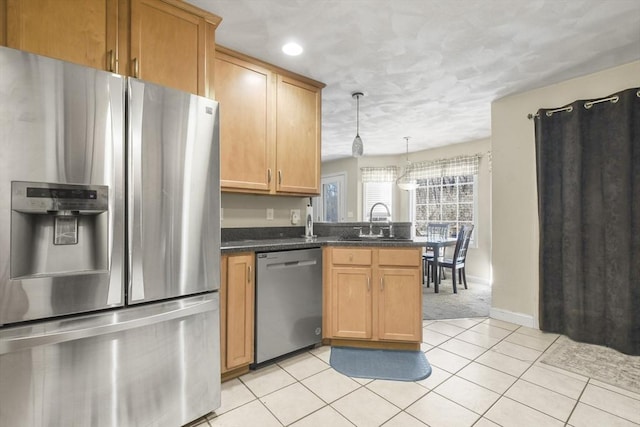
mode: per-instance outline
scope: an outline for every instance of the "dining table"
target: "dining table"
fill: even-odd
[[[456,246],[457,238],[436,238],[425,236],[416,236],[413,241],[420,242],[424,242],[427,251],[433,251],[434,256],[432,261],[433,267],[434,293],[439,293],[439,261],[444,257],[439,256],[441,248],[452,247]],[[427,276],[427,281],[430,279]]]

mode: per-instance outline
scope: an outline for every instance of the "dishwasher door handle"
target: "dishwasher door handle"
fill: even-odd
[[[303,261],[292,261],[280,263],[267,264],[266,269],[281,269],[299,267],[316,265],[318,260],[305,260]]]

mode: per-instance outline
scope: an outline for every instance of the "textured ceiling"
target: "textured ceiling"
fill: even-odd
[[[365,155],[401,154],[405,151],[404,136],[410,136],[409,148],[411,152],[490,136],[490,104],[495,99],[640,59],[640,0],[338,0],[188,0],[188,2],[221,16],[223,20],[216,34],[216,43],[326,83],[323,95],[322,158],[328,160],[349,156],[356,129],[356,103],[350,93],[361,90],[366,95],[360,99],[360,134],[364,142]],[[281,53],[281,45],[290,40],[298,41],[306,50],[299,57],[287,57]]]

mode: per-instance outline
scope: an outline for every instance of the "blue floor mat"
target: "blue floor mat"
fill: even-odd
[[[415,381],[425,379],[431,374],[432,370],[423,352],[419,351],[391,350],[372,349],[345,347],[331,347],[330,365],[337,371],[350,377],[406,381]]]

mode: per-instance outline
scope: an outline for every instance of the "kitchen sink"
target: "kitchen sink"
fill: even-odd
[[[369,241],[373,242],[378,241],[413,241],[409,238],[395,237],[386,237],[373,235],[371,236],[364,236],[342,237],[339,239],[342,241]]]

